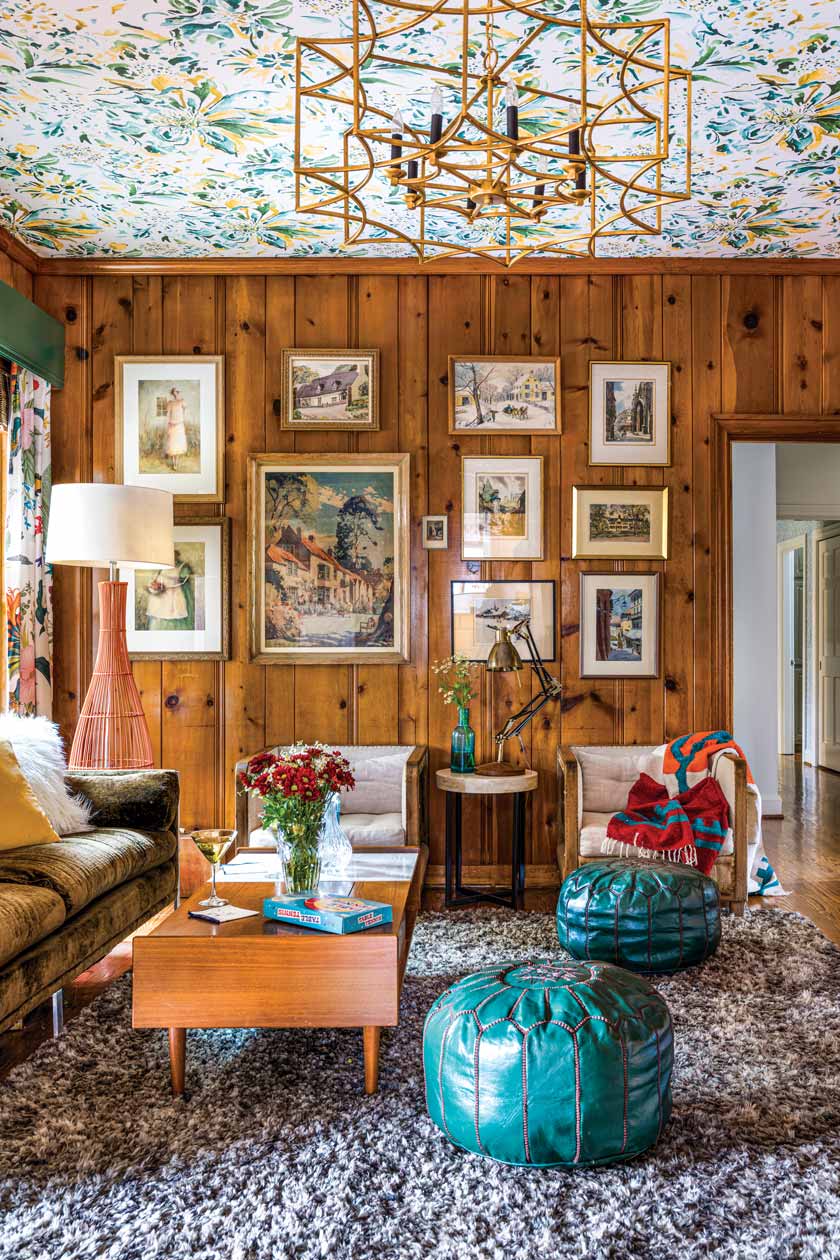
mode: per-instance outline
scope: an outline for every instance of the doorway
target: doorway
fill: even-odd
[[[805,730],[805,690],[804,679],[805,657],[805,561],[806,535],[802,534],[777,543],[778,568],[779,625],[778,630],[779,660],[779,750],[782,755],[802,755]]]
[[[815,538],[816,556],[816,678],[815,695],[817,743],[817,765],[840,772],[840,532],[824,532]]]

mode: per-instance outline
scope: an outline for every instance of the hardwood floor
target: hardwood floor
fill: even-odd
[[[780,782],[784,813],[784,819],[765,820],[763,827],[766,851],[783,886],[790,895],[773,899],[750,897],[750,905],[759,907],[776,906],[797,911],[809,918],[835,943],[840,944],[840,775],[805,765],[796,756],[780,757]]]
[[[759,909],[774,907],[797,911],[814,921],[827,937],[840,944],[840,775],[803,765],[794,757],[780,758],[780,777],[785,816],[780,820],[764,821],[765,848],[789,897],[774,899],[751,897],[750,906]],[[69,1020],[110,984],[131,968],[131,937],[65,989],[65,1021]],[[12,1066],[25,1060],[51,1034],[50,1004],[33,1011],[21,1030],[0,1034],[0,1082]],[[207,878],[208,867],[189,839],[181,840],[182,892],[187,896]],[[555,895],[538,892],[526,897],[527,908],[553,910]],[[439,908],[443,895],[431,894],[423,902],[430,908]],[[139,931],[147,934],[168,911],[163,912]]]

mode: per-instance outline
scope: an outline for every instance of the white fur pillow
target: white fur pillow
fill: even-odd
[[[22,717],[13,713],[0,713],[0,740],[5,740],[11,745],[21,770],[37,800],[56,832],[63,835],[91,829],[91,811],[89,805],[80,797],[72,795],[63,780],[67,769],[62,741],[57,727],[47,717]]]

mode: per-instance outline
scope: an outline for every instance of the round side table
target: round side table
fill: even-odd
[[[491,776],[440,769],[436,773],[437,787],[446,793],[445,871],[446,875],[445,906],[449,908],[487,902],[513,909],[522,909],[525,889],[525,823],[527,797],[538,787],[538,774],[533,769],[511,776]],[[464,886],[462,880],[462,800],[465,795],[495,797],[510,794],[514,797],[513,820],[511,886],[510,896],[484,892]]]

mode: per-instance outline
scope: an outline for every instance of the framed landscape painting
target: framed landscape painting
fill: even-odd
[[[584,678],[632,678],[655,677],[659,672],[659,638],[660,624],[659,573],[580,573],[580,629],[581,651],[580,676]]]
[[[590,366],[590,465],[665,466],[670,463],[670,363],[592,362]]]
[[[175,565],[171,568],[122,570],[120,579],[127,582],[127,642],[131,657],[140,660],[192,659],[229,659],[229,519],[213,520],[191,518],[177,521],[174,526]]]
[[[167,490],[183,501],[224,502],[224,357],[189,355],[185,356],[115,356],[115,441],[116,481],[124,483]]]
[[[282,352],[283,393],[281,411],[281,428],[301,431],[344,430],[370,431],[379,429],[379,350],[326,349],[322,350],[287,349]]]
[[[468,456],[462,458],[462,559],[487,560],[527,560],[542,559],[542,547],[542,456]]]
[[[555,658],[555,584],[552,580],[494,581],[451,581],[452,652],[463,655],[472,661],[486,661],[496,639],[495,626],[502,625],[510,628],[524,619],[529,619],[533,636],[542,659],[547,662]],[[527,643],[517,639],[515,645],[523,660],[531,660]]]
[[[665,560],[668,553],[668,488],[596,486],[574,486],[573,492],[572,558],[596,558]]]
[[[409,529],[408,524],[409,458],[407,454],[335,454],[264,454],[249,457],[249,526],[251,658],[264,663],[403,662],[409,658]]]
[[[486,432],[512,434],[560,433],[560,360],[556,358],[490,356],[450,357],[448,374],[449,390],[449,429],[450,433],[471,432]]]

